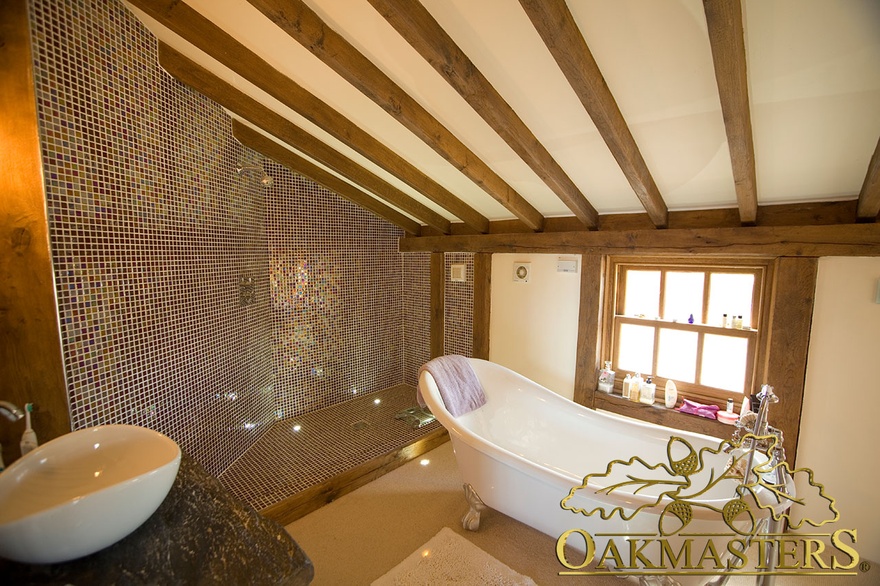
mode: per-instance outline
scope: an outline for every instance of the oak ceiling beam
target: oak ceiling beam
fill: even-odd
[[[871,222],[875,221],[880,213],[880,140],[879,140],[869,164],[868,170],[858,199],[857,214],[858,221],[863,221]]]
[[[380,142],[273,67],[221,29],[183,2],[176,0],[128,0],[135,6],[181,37],[334,137],[480,232],[488,231],[488,219]]]
[[[401,34],[470,105],[569,208],[580,221],[592,228],[598,227],[598,213],[564,171],[509,105],[418,0],[369,0],[370,4]]]
[[[240,122],[233,120],[233,136],[243,145],[266,156],[291,170],[299,173],[376,215],[400,227],[410,234],[419,235],[421,228],[419,224],[341,179]]]
[[[767,227],[762,226],[719,228],[615,231],[589,231],[475,235],[403,238],[399,239],[399,251],[405,252],[539,253],[562,254],[673,255],[691,254],[714,255],[815,256],[880,256],[880,223],[838,225]]]
[[[843,201],[764,205],[758,206],[757,226],[787,226],[853,224],[856,216],[857,199]],[[668,229],[697,229],[741,226],[738,207],[699,210],[674,210],[669,212]],[[599,231],[634,231],[656,229],[646,212],[636,213],[600,214]],[[572,216],[547,218],[543,232],[570,232],[588,230],[585,226]],[[529,229],[517,220],[492,220],[489,234],[516,233],[528,233]],[[456,236],[475,235],[476,232],[460,223],[452,223],[451,234]],[[423,227],[420,236],[435,236],[440,235],[429,227]]]
[[[325,23],[301,0],[247,0],[289,35],[386,111],[533,230],[540,231],[545,218],[451,132],[371,61]]]
[[[663,228],[668,225],[668,209],[631,133],[625,120],[586,42],[564,0],[519,0],[522,6],[596,126],[600,134],[656,227]]]
[[[159,64],[174,78],[216,102],[227,109],[308,156],[330,168],[393,205],[445,233],[450,232],[450,223],[440,215],[340,154],[318,139],[301,129],[285,118],[254,100],[161,41],[158,48]]]
[[[745,225],[753,225],[756,219],[757,207],[757,195],[755,161],[750,114],[746,56],[741,1],[737,0],[703,0],[720,101],[727,135],[741,223]]]

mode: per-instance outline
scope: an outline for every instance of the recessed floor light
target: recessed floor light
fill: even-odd
[[[429,465],[430,461],[430,460],[426,458],[421,460],[420,461],[420,465],[425,466]]]

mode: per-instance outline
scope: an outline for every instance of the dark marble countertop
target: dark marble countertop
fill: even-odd
[[[189,457],[184,454],[175,482],[163,503],[145,523],[130,535],[110,547],[83,558],[53,565],[27,565],[0,559],[0,581],[4,584],[49,584],[81,586],[108,585],[184,585],[191,584],[308,585],[313,578],[314,569],[307,555],[279,524],[260,515],[250,506],[231,495],[219,482]]]

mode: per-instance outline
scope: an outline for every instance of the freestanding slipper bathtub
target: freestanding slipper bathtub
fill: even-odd
[[[468,359],[487,397],[484,405],[456,417],[449,413],[432,374],[423,368],[418,389],[425,404],[449,432],[470,508],[462,521],[467,529],[478,530],[481,510],[488,506],[557,539],[560,572],[607,568],[631,575],[665,575],[662,583],[701,584],[724,582],[723,574],[746,563],[745,554],[737,555],[728,549],[747,550],[748,536],[773,510],[775,514],[787,508],[791,502],[768,497],[761,485],[742,491],[743,478],[724,478],[732,455],[722,452],[717,438],[667,428],[585,408],[500,365],[477,359]],[[564,545],[581,552],[576,560],[565,560]]]

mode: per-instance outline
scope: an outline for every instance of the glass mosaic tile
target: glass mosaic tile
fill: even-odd
[[[436,421],[417,429],[394,417],[399,411],[416,405],[415,390],[404,385],[366,395],[297,417],[276,422],[244,455],[218,477],[228,490],[258,510],[275,504],[301,491],[324,482],[345,471],[391,451],[408,445],[439,428],[440,424]]]
[[[400,255],[397,251],[399,229],[243,146],[232,137],[230,116],[218,105],[174,80],[157,65],[157,40],[118,0],[30,0],[31,37],[50,237],[71,420],[74,429],[106,423],[127,423],[150,427],[171,436],[212,474],[219,475],[261,438],[286,421],[404,383],[415,386],[417,369],[429,358],[429,254]],[[449,347],[465,353],[470,338],[465,293],[450,289]],[[243,165],[261,165],[274,180],[272,187],[263,187],[256,174],[235,172]],[[242,282],[247,285],[247,302],[242,304]]]

